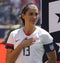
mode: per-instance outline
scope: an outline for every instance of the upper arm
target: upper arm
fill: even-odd
[[[12,55],[10,54],[13,52],[14,48],[14,41],[13,34],[11,32],[7,41],[7,43],[5,47],[7,49],[6,56],[6,62],[9,63],[10,62],[11,63],[11,61],[10,60]]]
[[[7,49],[6,56],[6,63],[11,63],[11,59],[10,61],[11,57],[10,58],[11,55],[10,54],[12,53],[13,49]]]
[[[55,57],[56,60],[56,51],[52,51],[50,52],[46,52],[48,59],[52,59],[52,61]]]
[[[7,49],[6,56],[7,58],[8,56],[13,50],[14,49],[12,49]]]
[[[7,49],[7,54],[11,53],[13,50],[14,49]]]
[[[53,52],[46,52],[46,53],[48,60],[45,61],[45,63],[56,63],[57,60],[56,51],[51,51]]]
[[[44,34],[42,37],[42,41],[45,52],[49,52],[54,51],[54,47],[53,38],[50,34]]]
[[[14,42],[13,33],[10,33],[9,38],[8,38],[6,46],[5,46],[8,50],[13,49],[14,49]]]
[[[48,33],[42,36],[44,38],[42,40],[44,49],[47,55],[49,63],[56,63],[56,58],[57,60],[56,53],[53,41],[53,37]],[[53,60],[53,61],[52,62],[52,60]]]

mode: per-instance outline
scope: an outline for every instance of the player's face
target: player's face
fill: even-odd
[[[25,13],[27,14],[24,14],[25,25],[27,22],[27,24],[31,24],[32,25],[36,24],[36,23],[38,19],[38,15],[39,17],[38,12],[38,8],[34,5],[30,5],[30,6],[27,12]]]

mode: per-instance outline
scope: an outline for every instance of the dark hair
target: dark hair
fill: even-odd
[[[22,17],[22,14],[24,14],[28,11],[29,7],[29,5],[34,5],[34,3],[29,3],[23,7],[21,14],[21,18],[23,22],[23,25],[25,25],[25,21]]]

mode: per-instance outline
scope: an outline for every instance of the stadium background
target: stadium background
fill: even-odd
[[[60,63],[60,45],[59,45],[60,44],[60,39],[59,36],[60,36],[60,28],[59,27],[60,27],[60,24],[59,24],[60,22],[58,22],[58,21],[60,17],[56,16],[56,17],[53,17],[53,21],[49,19],[52,19],[51,15],[53,15],[54,16],[51,10],[50,9],[52,4],[51,3],[57,2],[57,1],[60,2],[60,0],[31,0],[29,1],[29,0],[20,0],[20,11],[21,11],[23,5],[24,6],[26,3],[33,2],[38,6],[39,9],[41,9],[42,14],[41,14],[42,15],[38,22],[37,25],[41,26],[43,28],[48,31],[53,37],[54,39],[55,48],[57,52],[57,63]],[[11,23],[9,23],[9,19],[11,19],[8,17],[8,22],[4,21],[3,19],[1,19],[1,16],[0,16],[0,63],[6,63],[6,49],[5,49],[5,44],[2,44],[3,41],[5,36],[7,34],[7,31],[14,25],[22,24],[21,20],[19,20],[19,18],[18,18],[18,21],[16,19],[14,20],[13,18],[12,21],[15,21],[15,22],[11,22]],[[44,63],[45,60],[47,60],[46,54],[44,54],[44,56],[43,56],[43,63]],[[55,3],[56,5],[54,8],[57,8],[59,10],[59,8],[57,8],[57,5],[60,5],[60,3],[59,4],[58,3]],[[17,14],[15,14],[16,16],[15,17],[17,16],[17,17],[19,17],[19,15],[20,13],[19,12]],[[56,29],[55,28],[53,29],[53,27],[56,27],[54,25],[57,25],[58,24],[59,26],[58,25]],[[8,0],[9,3],[9,5],[12,5],[10,4],[10,0]],[[57,24],[56,23],[54,23],[56,20],[57,19]],[[57,12],[54,13],[55,14],[55,13],[60,13],[60,12],[57,11]],[[1,9],[1,3],[0,3],[0,9]],[[6,16],[6,14],[4,14],[4,17]],[[0,15],[1,15],[1,12],[0,12]],[[53,5],[52,7],[54,6],[54,4]],[[3,2],[3,0],[1,0]],[[56,17],[58,17],[58,19]],[[40,4],[42,4],[40,5]],[[3,21],[1,22],[1,21]],[[18,21],[20,21],[18,22]],[[6,0],[7,1],[7,0]],[[13,0],[12,0],[13,1]],[[1,11],[1,10],[0,10]],[[10,12],[10,11],[9,11]],[[16,12],[16,11],[15,11]],[[13,13],[14,13],[14,12]],[[13,17],[14,18],[14,17]],[[54,19],[55,19],[55,20]],[[16,22],[17,21],[17,22]],[[5,24],[4,24],[5,23]],[[52,29],[51,29],[52,28]]]

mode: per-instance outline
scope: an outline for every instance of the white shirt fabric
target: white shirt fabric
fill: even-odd
[[[23,27],[19,29],[12,31],[8,39],[7,43],[13,44],[14,45],[14,49],[21,43],[24,38],[28,38],[26,39],[33,37],[37,38],[36,39],[36,42],[30,46],[30,50],[28,52],[28,47],[25,48],[25,52],[22,51],[24,50],[22,50],[17,59],[15,63],[43,63],[42,59],[43,57],[44,51],[45,51],[43,47],[44,44],[48,44],[53,42],[53,38],[52,37],[48,32],[41,28],[37,26],[36,25],[36,29],[32,34],[28,36],[24,33],[23,28]],[[30,55],[28,56],[24,55],[23,53],[27,54],[30,53]],[[13,59],[12,58],[12,60],[13,60]]]

